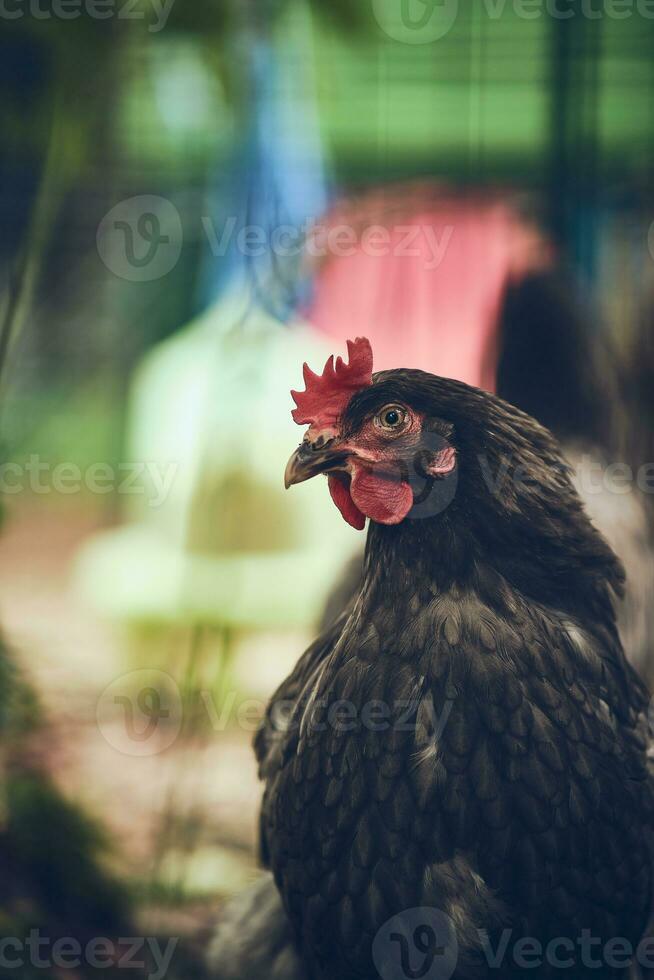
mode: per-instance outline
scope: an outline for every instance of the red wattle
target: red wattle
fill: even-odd
[[[348,492],[358,510],[375,522],[389,525],[398,524],[405,518],[413,506],[413,491],[408,483],[376,474],[371,470],[357,466]]]
[[[350,493],[349,484],[349,477],[332,474],[328,474],[328,483],[329,489],[332,499],[338,508],[346,522],[358,530],[362,530],[365,525],[365,516],[359,509],[354,502]]]

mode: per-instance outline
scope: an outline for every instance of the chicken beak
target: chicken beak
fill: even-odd
[[[336,469],[343,469],[347,459],[348,453],[332,439],[330,442],[321,444],[320,441],[313,443],[306,441],[302,443],[289,459],[285,470],[284,481],[286,489],[305,481],[321,473]]]

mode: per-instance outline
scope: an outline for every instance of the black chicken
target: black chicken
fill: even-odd
[[[371,517],[362,585],[343,615],[310,647],[274,696],[255,744],[266,787],[261,818],[262,852],[282,896],[306,976],[323,980],[412,976],[468,977],[533,975],[626,976],[626,948],[642,962],[651,947],[637,947],[649,923],[652,882],[650,845],[654,797],[646,756],[647,691],[624,656],[615,623],[614,599],[623,592],[623,568],[584,513],[552,435],[531,418],[490,394],[412,369],[372,374],[372,355],[366,339],[349,344],[350,365],[329,363],[320,378],[305,368],[306,392],[296,394],[295,420],[311,427],[287,468],[287,485],[326,472],[334,503],[356,528]]]
[[[650,684],[654,678],[651,638],[654,634],[654,604],[651,597],[654,580],[654,519],[650,494],[641,492],[637,481],[629,494],[610,484],[610,463],[627,459],[636,475],[642,464],[654,459],[652,448],[652,392],[652,332],[641,328],[633,355],[622,369],[608,332],[592,328],[591,314],[564,268],[556,267],[531,274],[507,288],[497,326],[496,345],[498,355],[495,392],[536,419],[555,435],[571,468],[571,478],[591,519],[625,566],[628,587],[618,609],[618,626],[627,658]],[[323,628],[335,620],[361,583],[364,550],[351,561],[328,598],[322,621]]]

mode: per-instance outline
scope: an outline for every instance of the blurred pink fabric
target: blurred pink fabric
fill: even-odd
[[[459,197],[444,194],[431,185],[413,185],[374,191],[355,201],[337,205],[315,231],[311,246],[319,264],[312,303],[306,313],[310,322],[335,341],[335,351],[343,351],[346,339],[364,335],[372,341],[375,370],[403,367],[419,368],[494,391],[498,351],[497,323],[506,286],[550,262],[550,250],[537,228],[524,221],[505,200],[489,195]]]

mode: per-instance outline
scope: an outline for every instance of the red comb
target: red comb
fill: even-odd
[[[357,338],[353,341],[347,341],[348,364],[339,355],[334,363],[333,355],[327,359],[322,375],[315,374],[305,362],[303,369],[305,392],[290,391],[297,407],[292,412],[292,417],[297,424],[307,424],[321,431],[328,429],[336,431],[338,420],[355,392],[372,384],[372,369],[373,357],[370,343],[367,338]]]

